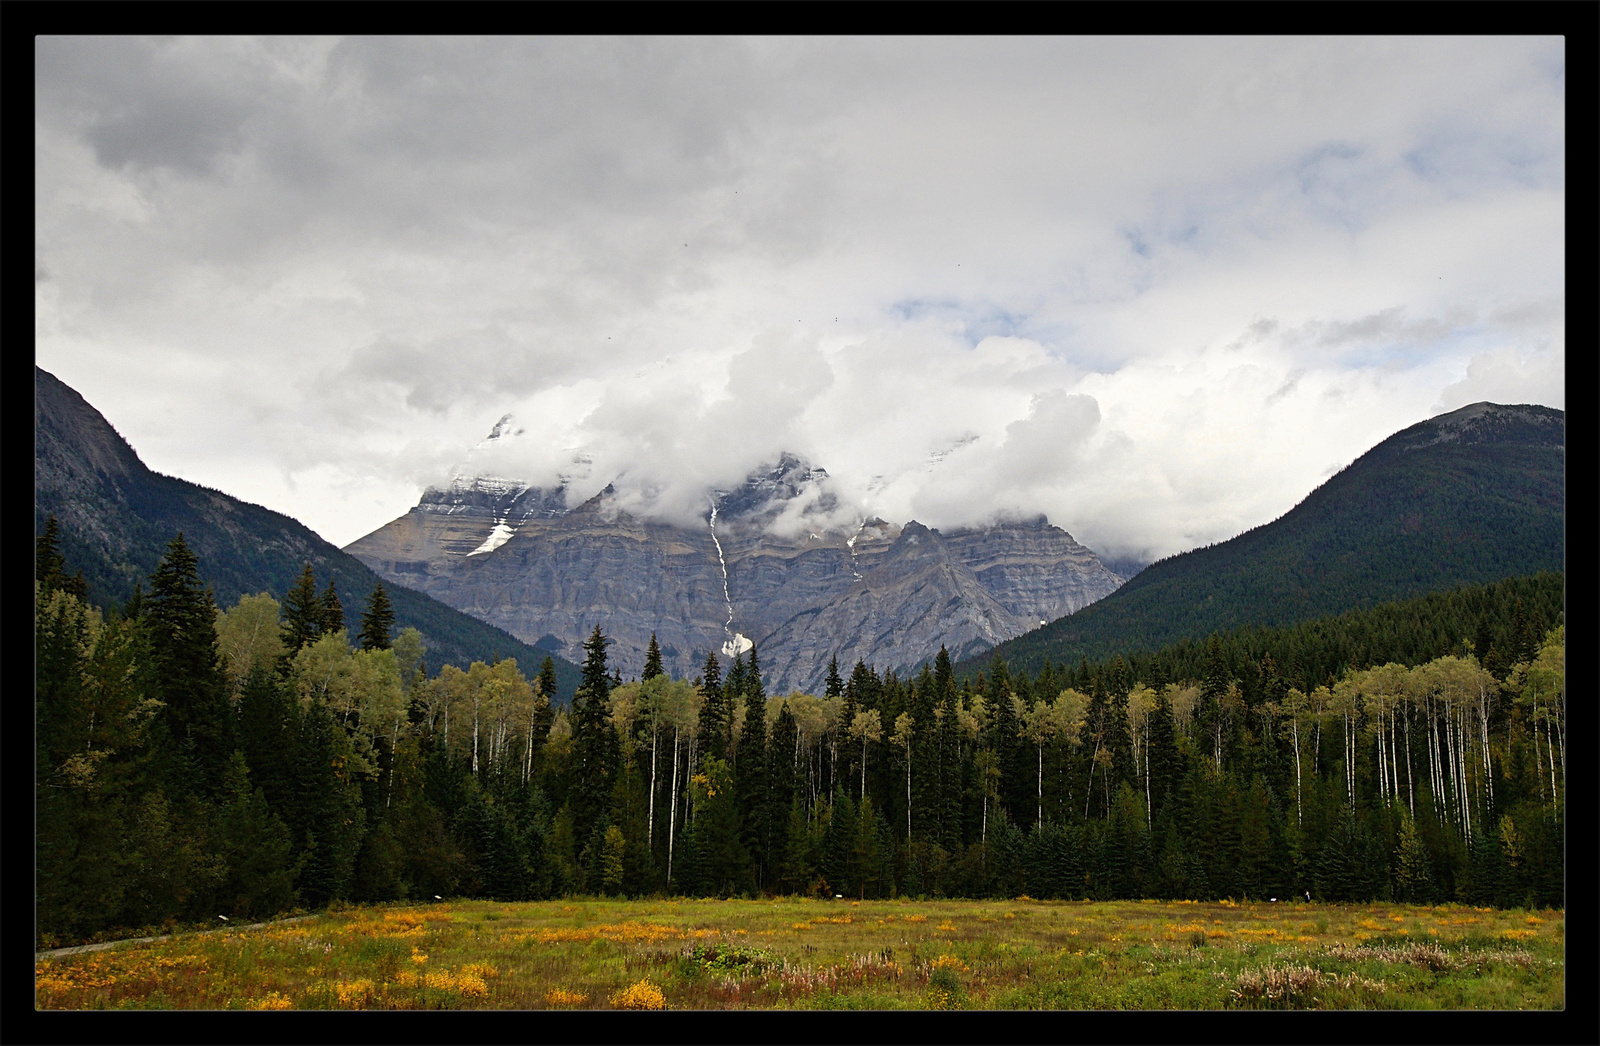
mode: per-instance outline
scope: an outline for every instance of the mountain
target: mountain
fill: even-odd
[[[202,578],[209,584],[220,607],[230,606],[242,595],[267,591],[281,599],[308,561],[314,566],[320,590],[332,576],[353,634],[378,577],[369,568],[290,517],[186,481],[152,472],[99,412],[52,374],[35,368],[35,527],[41,534],[47,517],[55,514],[61,531],[60,545],[70,570],[82,569],[95,604],[122,603],[155,568],[172,537],[181,531],[199,560]],[[430,672],[449,662],[464,668],[473,661],[514,657],[525,674],[536,673],[544,655],[504,632],[385,578],[397,628],[414,627],[423,635]],[[558,693],[569,696],[577,684],[578,668],[557,657]]]
[[[1242,626],[1280,626],[1454,587],[1564,569],[1564,413],[1544,406],[1477,403],[1414,425],[1384,440],[1323,484],[1283,517],[1219,544],[1191,551],[1151,564],[1109,597],[958,666],[960,673],[973,674],[996,652],[1009,663],[1037,672],[1047,658],[1058,665],[1143,650]]]
[[[1041,518],[941,533],[913,522],[900,526],[872,517],[843,532],[825,523],[840,514],[825,470],[786,453],[733,489],[709,491],[703,525],[688,527],[629,514],[610,486],[568,510],[565,484],[544,488],[470,472],[426,493],[413,510],[345,548],[380,575],[408,585],[542,648],[577,656],[581,642],[597,623],[615,643],[609,653],[625,676],[641,670],[651,634],[657,637],[667,671],[686,679],[698,673],[711,650],[728,657],[755,644],[769,691],[819,690],[834,653],[847,668],[858,656],[879,668],[908,670],[934,657],[941,644],[964,653],[977,652],[1109,594],[1123,580],[1065,532]],[[485,444],[507,437],[510,421],[503,418]]]

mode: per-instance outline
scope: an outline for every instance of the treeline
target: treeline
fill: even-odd
[[[1563,630],[1540,632],[1525,605],[1520,627],[1510,627],[1498,676],[1474,654],[1371,667],[1314,685],[1214,636],[1197,671],[1164,676],[1117,662],[1014,676],[1002,662],[959,684],[944,653],[912,679],[857,664],[842,678],[835,662],[822,695],[767,696],[756,651],[724,664],[709,654],[700,675],[689,682],[664,675],[654,645],[642,680],[624,681],[607,664],[605,636],[598,627],[587,642],[582,682],[570,708],[553,710],[553,664],[528,680],[513,661],[444,668],[431,680],[412,630],[395,635],[382,586],[374,589],[353,643],[336,593],[318,586],[309,567],[280,603],[263,593],[222,611],[180,534],[151,578],[150,593],[101,613],[67,575],[49,528],[39,541],[36,592],[38,932],[41,947],[185,921],[266,916],[341,898],[356,901],[465,895],[527,900],[570,893],[1462,899],[1479,904],[1562,904],[1564,761]],[[1515,602],[1492,619],[1518,620]]]
[[[1286,626],[1272,627],[1249,626],[1217,633],[1228,672],[1248,687],[1255,681],[1254,670],[1268,654],[1291,684],[1307,690],[1353,671],[1394,661],[1412,666],[1440,656],[1476,654],[1484,666],[1501,679],[1513,664],[1529,658],[1540,637],[1562,620],[1565,593],[1563,572],[1546,572],[1484,584],[1468,585]],[[1130,674],[1156,684],[1168,680],[1200,678],[1210,640],[1181,639],[1155,650],[1122,651]],[[1038,650],[1014,651],[1011,642],[1005,659],[1012,672],[1040,673],[1053,662]],[[1076,670],[1063,675],[1059,668],[1050,668],[1051,677],[1068,679],[1081,690],[1095,672],[1109,671],[1114,656],[1095,662],[1080,658]],[[957,680],[976,675],[993,655],[975,657],[956,666]]]

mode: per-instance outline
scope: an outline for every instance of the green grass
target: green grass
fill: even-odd
[[[1411,1009],[1550,1009],[1564,1006],[1564,912],[1491,911],[1460,906],[1008,901],[834,901],[782,898],[761,900],[573,900],[517,904],[485,901],[356,908],[242,932],[191,935],[36,962],[36,998],[40,1008],[449,1008],[898,1009],[1220,1009],[1224,1008]]]

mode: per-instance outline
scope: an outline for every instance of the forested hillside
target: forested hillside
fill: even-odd
[[[973,669],[997,654],[1015,666],[1037,672],[1048,659],[1058,664],[1155,649],[1169,643],[1238,627],[1285,625],[1469,583],[1480,583],[1564,568],[1564,413],[1544,407],[1477,404],[1401,430],[1337,474],[1281,518],[1226,541],[1154,563],[1108,597],[972,659]]]
[[[414,629],[394,635],[378,589],[364,599],[356,649],[309,577],[292,586],[283,604],[259,595],[220,609],[207,596],[203,565],[181,538],[172,540],[143,597],[114,612],[92,607],[48,531],[38,544],[36,605],[39,945],[46,946],[172,923],[259,916],[333,901],[465,895],[520,899],[575,892],[617,894],[841,893],[853,896],[1266,897],[1563,905],[1565,766],[1564,633],[1555,577],[1497,585],[1276,633],[1238,633],[1129,664],[1121,659],[1020,675],[997,658],[985,673],[958,683],[946,655],[907,680],[859,662],[844,675],[834,665],[823,694],[766,695],[757,649],[726,666],[713,654],[693,681],[667,677],[654,650],[642,682],[623,683],[608,665],[603,631],[594,629],[572,708],[550,707],[551,662],[531,681],[517,663],[446,665],[430,680],[417,669],[429,652]],[[1307,664],[1327,655],[1340,666],[1322,679]]]
[[[219,603],[230,604],[247,594],[285,594],[309,562],[323,582],[332,584],[342,605],[355,607],[380,580],[369,568],[290,517],[183,480],[153,472],[90,404],[52,375],[36,367],[35,534],[42,534],[49,516],[58,519],[58,547],[85,579],[88,598],[98,605],[122,604],[156,567],[170,538],[179,532],[206,565],[206,579]],[[446,660],[464,663],[513,657],[529,663],[545,655],[507,633],[403,586],[391,584],[388,591],[400,626],[418,628],[431,648],[430,673]],[[578,680],[575,666],[559,658],[555,661],[562,695],[569,697]]]

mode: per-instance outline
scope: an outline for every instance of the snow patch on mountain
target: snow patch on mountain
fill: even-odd
[[[511,538],[516,532],[516,528],[502,522],[495,525],[486,539],[476,548],[467,555],[471,556],[491,552],[498,548]]]

